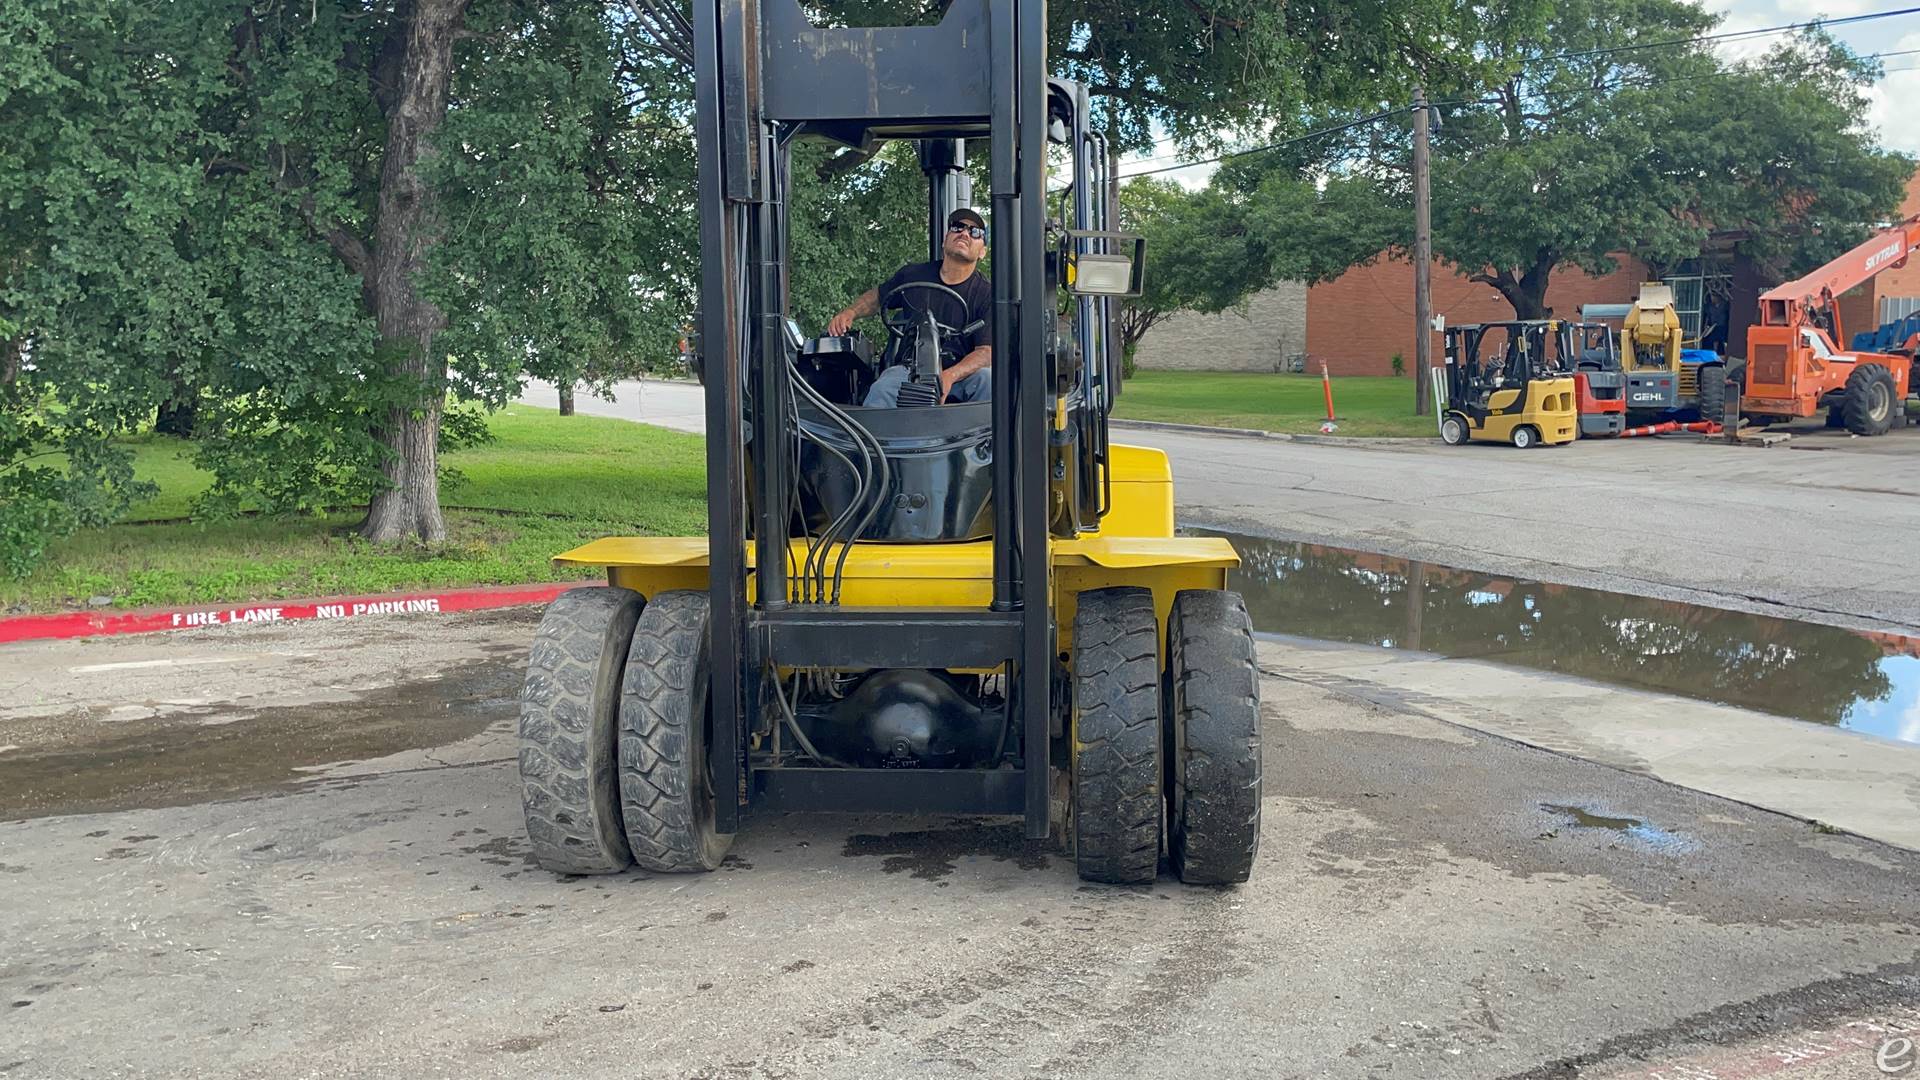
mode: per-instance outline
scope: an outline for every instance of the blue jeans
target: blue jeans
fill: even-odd
[[[900,388],[908,381],[909,367],[897,365],[884,370],[870,388],[862,404],[868,407],[897,407]],[[991,400],[992,375],[990,367],[981,369],[954,382],[945,403],[954,404]]]

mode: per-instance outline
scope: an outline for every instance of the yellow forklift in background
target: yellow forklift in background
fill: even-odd
[[[1522,320],[1445,326],[1444,370],[1434,384],[1441,439],[1450,446],[1472,441],[1506,441],[1519,448],[1570,443],[1577,437],[1578,421],[1572,364],[1556,353],[1560,328],[1558,320]]]

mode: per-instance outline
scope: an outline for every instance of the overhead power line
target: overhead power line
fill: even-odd
[[[1411,105],[1388,108],[1348,122],[1319,129],[1264,145],[1204,158],[1141,170],[1119,172],[1118,179],[1156,175],[1273,151],[1371,124],[1393,116],[1411,112]],[[1645,88],[1671,83],[1699,81],[1706,79],[1737,76],[1743,72],[1729,71],[1688,77],[1656,80],[1651,82],[1627,82],[1591,87],[1577,87],[1532,92],[1520,95],[1522,100],[1631,88]],[[1813,23],[1792,24],[1736,33],[1742,36],[1776,33],[1812,25],[1829,25],[1920,13],[1920,6]],[[1600,50],[1547,57],[1540,60],[1596,55],[1610,51],[1689,43],[1710,38],[1693,38],[1623,47],[1618,50]],[[1433,106],[1467,107],[1501,104],[1499,97],[1431,102]],[[1920,54],[1920,48],[1861,54],[1861,60]],[[1882,75],[1920,69],[1913,67],[1883,68]]]
[[[1410,111],[1410,106],[1390,108],[1340,125],[1316,130],[1296,137],[1261,146],[1219,155],[1215,157],[1139,171],[1118,173],[1120,179],[1150,175],[1235,159],[1278,149],[1374,123],[1387,117]]]
[[[1568,59],[1575,59],[1681,45],[1729,41],[1765,36],[1816,27],[1822,28],[1860,23],[1898,16],[1920,13],[1920,6],[1830,19],[1819,19],[1740,31],[1732,31],[1651,42],[1634,43],[1598,49],[1565,52],[1523,61],[1528,65]]]
[[[1565,52],[1521,61],[1525,65],[1665,47],[1767,36],[1815,27],[1839,26],[1919,13],[1919,6],[1838,18],[1812,20],[1751,29],[1631,44],[1600,49]],[[1211,163],[1244,154],[1255,153],[1345,129],[1344,126],[1311,133],[1281,143],[1172,166],[1164,171]],[[1430,104],[1456,106],[1478,103],[1475,98],[1436,102]],[[1916,50],[1867,54],[1864,58],[1908,55]],[[1157,155],[1133,163],[1140,164],[1167,159],[1167,155]],[[1405,110],[1384,110],[1372,119],[1379,119]],[[1175,141],[1170,138],[1156,141],[1155,148]],[[1148,175],[1152,172],[1133,172],[1121,176]]]

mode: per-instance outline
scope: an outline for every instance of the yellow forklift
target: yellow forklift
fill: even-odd
[[[1522,320],[1445,326],[1445,367],[1434,389],[1441,439],[1450,446],[1473,441],[1508,442],[1519,448],[1570,443],[1577,437],[1579,423],[1572,366],[1568,358],[1558,355],[1560,324],[1557,320]]]
[[[1225,539],[1174,536],[1172,475],[1164,452],[1110,443],[1107,424],[1119,386],[1118,300],[1141,289],[1144,242],[1119,232],[1108,143],[1093,129],[1087,88],[1047,76],[1045,0],[952,0],[937,26],[819,27],[795,0],[693,0],[692,30],[701,258],[700,307],[688,350],[706,394],[709,534],[705,538],[606,537],[557,557],[562,564],[605,567],[607,585],[574,589],[549,606],[532,647],[519,730],[520,789],[533,856],[563,874],[712,871],[755,814],[809,811],[1010,816],[1034,839],[1058,836],[1088,881],[1138,884],[1155,880],[1163,857],[1181,882],[1216,885],[1248,880],[1260,839],[1262,763],[1253,633],[1244,603],[1223,586],[1238,557]],[[864,152],[891,138],[915,141],[927,181],[929,250],[937,257],[958,208],[969,206],[967,155],[984,153],[992,185],[982,227],[993,272],[991,313],[980,325],[947,326],[931,314],[932,283],[881,298],[887,346],[807,331],[790,316],[788,223],[791,151],[803,139]],[[986,329],[991,343],[991,400],[944,405],[934,380],[959,337]],[[907,368],[898,407],[867,407],[862,391],[892,365]],[[1072,171],[1065,192],[1049,198],[1050,153]]]

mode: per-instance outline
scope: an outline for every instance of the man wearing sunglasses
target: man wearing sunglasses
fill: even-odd
[[[954,340],[943,344],[942,370],[939,375],[942,403],[986,401],[991,397],[991,282],[977,268],[986,251],[987,233],[984,219],[973,209],[959,208],[949,214],[940,261],[904,265],[878,288],[869,290],[833,317],[828,326],[829,335],[846,335],[856,319],[879,313],[883,299],[907,282],[936,282],[965,300],[964,305],[943,290],[911,288],[902,294],[898,303],[916,313],[930,312],[938,323],[963,331]],[[909,368],[895,365],[880,373],[863,401],[868,407],[895,407]]]

